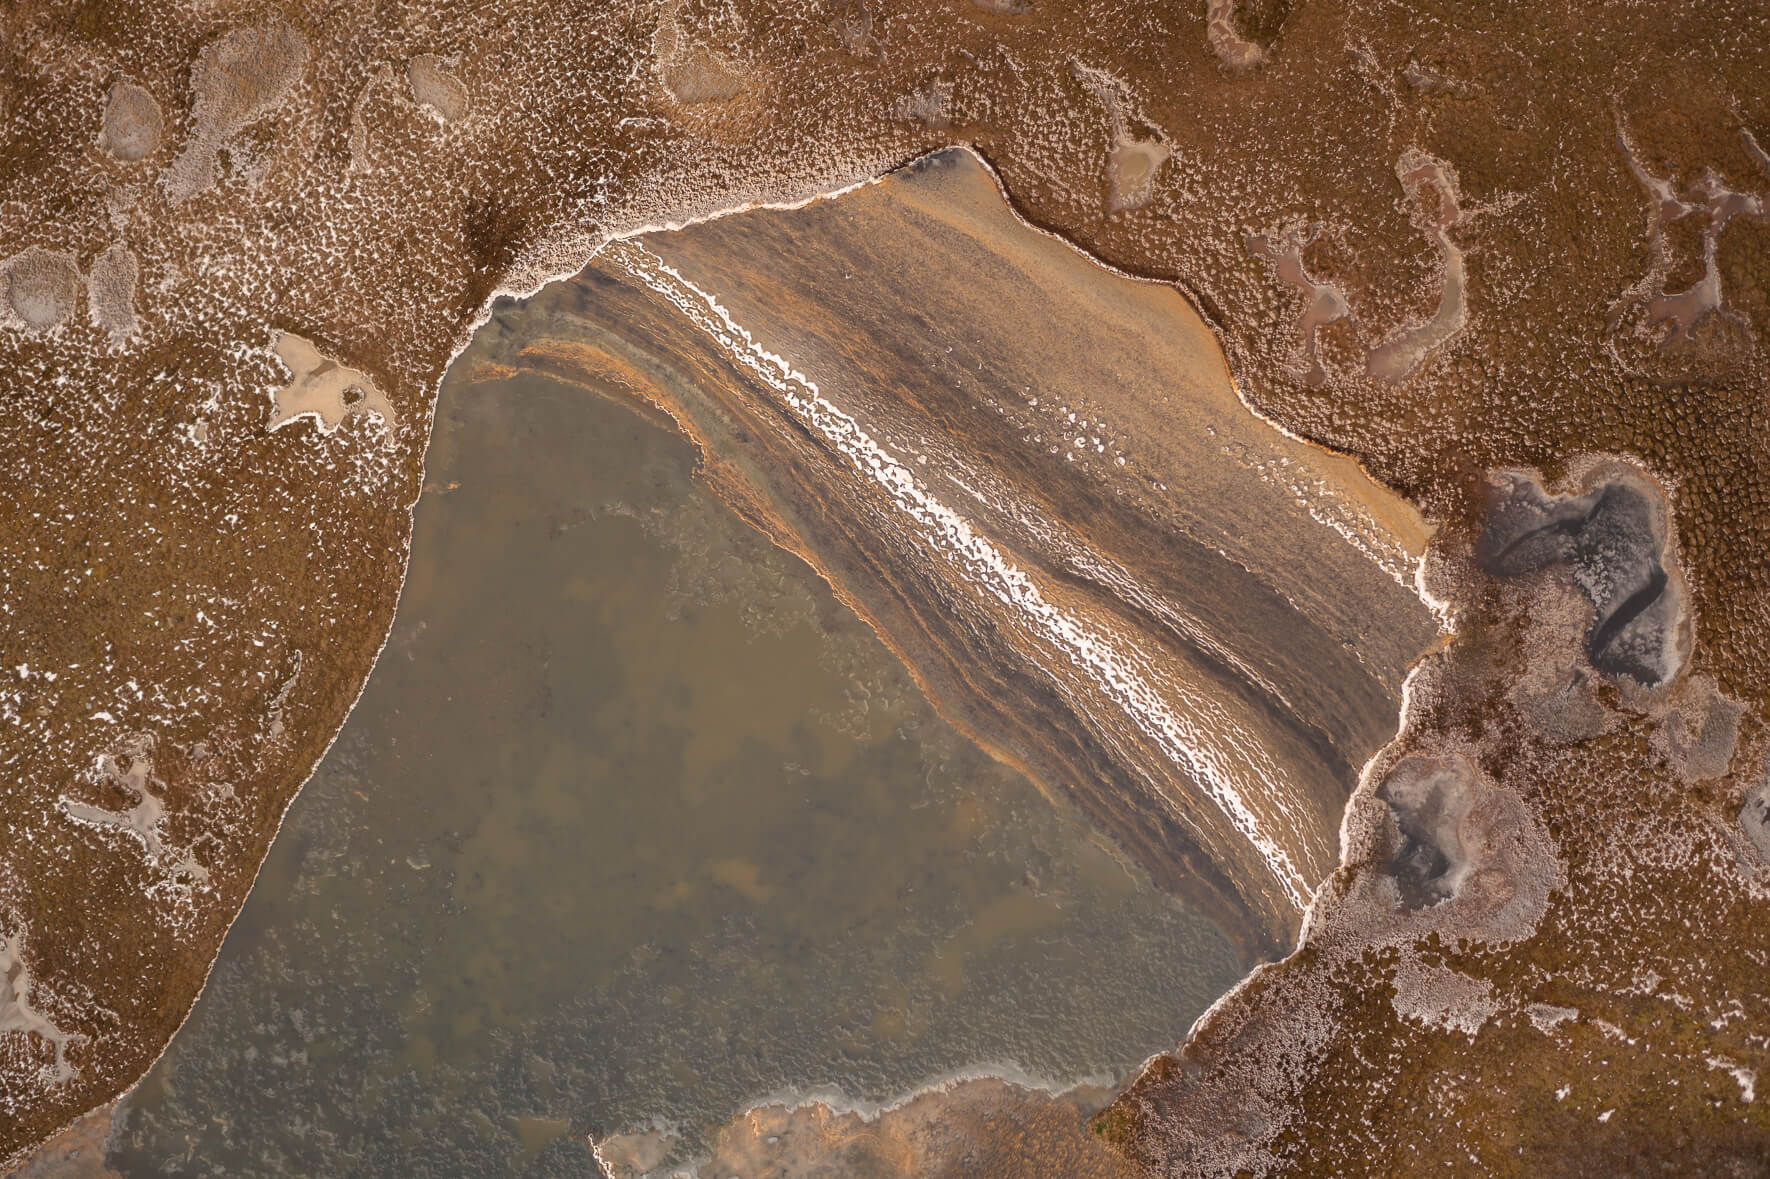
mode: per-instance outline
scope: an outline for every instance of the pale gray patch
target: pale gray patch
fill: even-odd
[[[93,323],[108,332],[113,346],[121,346],[135,333],[137,326],[135,296],[139,280],[140,266],[138,258],[126,244],[119,241],[109,247],[94,260],[88,280],[88,313]]]
[[[80,278],[74,259],[65,253],[34,246],[13,257],[6,266],[11,308],[30,331],[45,331],[62,323],[72,311],[77,301]]]
[[[1116,138],[1109,159],[1109,211],[1118,211],[1139,208],[1147,204],[1153,196],[1158,174],[1171,155],[1171,149],[1158,139],[1142,139],[1123,133]]]
[[[1223,65],[1230,70],[1239,72],[1260,64],[1266,59],[1266,50],[1257,43],[1243,36],[1235,23],[1235,0],[1206,0],[1207,43]]]
[[[1433,1028],[1458,1031],[1473,1037],[1500,1008],[1491,984],[1446,967],[1422,964],[1410,952],[1403,955],[1395,974],[1392,1004],[1398,1016]]]
[[[450,70],[449,63],[439,56],[432,54],[423,54],[410,59],[407,68],[407,78],[415,101],[433,112],[444,123],[458,122],[466,117],[469,111],[469,97],[466,87]]]
[[[160,828],[166,813],[163,784],[153,774],[154,739],[146,735],[137,735],[126,741],[117,753],[101,755],[97,768],[101,780],[137,797],[136,803],[124,811],[109,810],[63,796],[60,803],[70,818],[88,825],[122,831],[140,842],[150,861],[169,870],[173,876],[200,884],[208,881],[209,873],[188,850],[176,855],[165,843]]]
[[[1740,825],[1750,844],[1763,862],[1770,865],[1770,768],[1766,769],[1757,783],[1745,796],[1737,817]]]
[[[238,132],[275,110],[295,87],[305,69],[310,54],[305,38],[287,22],[276,19],[263,25],[233,30],[204,47],[193,70],[194,126],[190,139],[162,178],[170,203],[176,205],[214,185],[216,156]]]
[[[1662,748],[1685,780],[1695,782],[1708,781],[1724,776],[1730,767],[1737,744],[1744,705],[1722,693],[1711,677],[1691,676],[1682,692],[1675,694],[1661,729],[1655,733],[1655,744]]]
[[[1433,933],[1497,946],[1515,943],[1532,934],[1546,911],[1550,894],[1565,884],[1565,869],[1542,826],[1522,800],[1484,776],[1467,753],[1412,753],[1394,764],[1373,789],[1354,793],[1343,830],[1345,863],[1360,866],[1341,894],[1318,896],[1305,937],[1334,945],[1402,944]]]
[[[670,97],[680,105],[693,105],[725,102],[742,92],[743,78],[709,51],[698,47],[663,66],[663,84]]]
[[[398,422],[389,400],[366,373],[342,365],[325,355],[307,339],[287,332],[277,332],[274,344],[275,353],[290,371],[290,382],[273,394],[273,405],[266,429],[274,431],[299,418],[309,417],[316,421],[322,434],[333,432],[350,414],[378,413],[389,430]]]
[[[920,123],[933,129],[944,129],[950,125],[954,83],[942,78],[934,78],[920,89],[899,99],[893,109],[893,117],[899,121]]]
[[[1431,353],[1445,345],[1464,328],[1467,318],[1465,290],[1466,276],[1463,253],[1449,233],[1462,219],[1457,173],[1447,162],[1412,146],[1403,153],[1397,165],[1397,175],[1409,199],[1418,202],[1435,196],[1431,210],[1415,222],[1436,244],[1443,261],[1439,305],[1430,319],[1401,326],[1370,350],[1367,359],[1368,375],[1390,382],[1400,382],[1415,372]]]
[[[1540,1032],[1546,1035],[1551,1033],[1561,1023],[1578,1019],[1580,1015],[1579,1009],[1538,1002],[1527,1005],[1525,1012],[1533,1026]]]
[[[1302,255],[1303,249],[1319,234],[1319,226],[1290,226],[1282,232],[1250,236],[1245,240],[1248,251],[1272,265],[1277,279],[1298,289],[1305,296],[1306,304],[1297,323],[1298,350],[1290,369],[1309,385],[1318,386],[1324,383],[1328,375],[1319,355],[1317,333],[1320,328],[1351,316],[1350,305],[1336,285],[1319,281],[1307,272]]]
[[[1622,476],[1602,480],[1582,496],[1547,495],[1533,478],[1521,473],[1510,473],[1497,480],[1485,531],[1477,547],[1477,558],[1488,572],[1500,578],[1517,577],[1560,565],[1596,608],[1587,637],[1587,655],[1595,669],[1613,679],[1627,678],[1644,687],[1656,687],[1675,679],[1685,662],[1683,592],[1665,562],[1666,538],[1659,507],[1642,479]]]
[[[144,159],[158,149],[164,129],[164,117],[159,104],[152,94],[142,86],[128,82],[117,82],[109,92],[104,111],[99,144],[122,162],[134,162]]]
[[[31,1003],[33,982],[25,957],[25,935],[22,929],[10,935],[0,934],[0,1033],[19,1032],[41,1036],[54,1046],[55,1059],[47,1071],[50,1084],[58,1084],[73,1078],[77,1072],[66,1058],[67,1045],[85,1038],[63,1031]]]
[[[1384,869],[1395,882],[1403,904],[1412,909],[1426,908],[1456,895],[1469,870],[1469,851],[1464,845],[1464,830],[1473,802],[1469,778],[1460,762],[1433,763],[1419,758],[1404,760],[1377,789],[1377,797],[1388,805],[1389,853]]]

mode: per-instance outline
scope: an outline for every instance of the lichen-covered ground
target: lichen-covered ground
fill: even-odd
[[[392,618],[436,385],[491,292],[578,269],[607,235],[753,200],[794,198],[859,180],[943,143],[972,143],[995,165],[1023,213],[1119,266],[1181,283],[1216,325],[1243,395],[1288,429],[1350,451],[1444,526],[1441,560],[1463,630],[1425,676],[1396,756],[1463,757],[1487,798],[1511,797],[1542,827],[1560,866],[1533,931],[1510,942],[1298,956],[1207,1018],[1182,1064],[1158,1065],[1131,1115],[1102,1123],[1139,1158],[1175,1160],[1179,1073],[1244,1060],[1263,1111],[1223,1128],[1282,1170],[1417,1169],[1418,1159],[1536,1174],[1763,1167],[1763,874],[1737,816],[1760,773],[1770,652],[1764,395],[1770,308],[1770,12],[1760,5],[1377,3],[1372,0],[1024,5],[948,0],[507,5],[20,3],[0,15],[0,809],[0,1158],[25,1148],[138,1078],[184,1016],[288,803],[354,700]],[[1565,560],[1504,584],[1472,558],[1490,471],[1521,465],[1570,493],[1577,454],[1620,455],[1662,496],[1689,639],[1675,681],[1636,694],[1532,626],[1581,637],[1604,597]],[[311,368],[335,413],[279,414],[290,338],[362,377],[363,406]],[[1272,1058],[1238,1035],[1264,1004],[1328,1017]],[[1706,738],[1710,717],[1738,706],[1734,739]],[[1350,866],[1317,909],[1368,878]],[[1576,682],[1590,699],[1544,699]]]

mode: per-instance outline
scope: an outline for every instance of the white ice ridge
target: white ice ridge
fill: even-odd
[[[1301,910],[1311,889],[1284,851],[1263,830],[1236,786],[1229,756],[1211,745],[1210,734],[1245,736],[1244,755],[1264,764],[1249,767],[1274,787],[1281,776],[1264,756],[1259,745],[1217,707],[1176,685],[1187,705],[1210,716],[1205,729],[1175,711],[1152,682],[1153,670],[1136,653],[1120,649],[1108,636],[1049,603],[1036,584],[961,517],[928,492],[909,469],[883,448],[849,415],[823,397],[817,385],[780,356],[760,346],[717,300],[638,242],[612,242],[602,253],[676,308],[714,340],[734,360],[775,390],[802,423],[827,439],[863,475],[876,481],[902,510],[923,526],[929,539],[955,557],[971,581],[1017,613],[1148,733],[1167,757],[1187,771],[1260,854],[1293,906]]]

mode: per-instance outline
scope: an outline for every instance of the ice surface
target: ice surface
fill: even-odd
[[[1675,678],[1685,659],[1682,594],[1664,562],[1665,537],[1660,508],[1641,479],[1618,474],[1580,495],[1549,495],[1529,476],[1514,473],[1501,478],[1490,506],[1489,522],[1478,549],[1479,562],[1496,577],[1511,578],[1563,566],[1597,611],[1587,635],[1587,653],[1594,667],[1612,678],[1625,677],[1642,686],[1657,686]]]

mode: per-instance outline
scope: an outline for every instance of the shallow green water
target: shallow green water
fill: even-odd
[[[461,374],[474,360],[498,359],[496,319],[443,389],[408,581],[393,636],[356,712],[294,809],[190,1022],[128,1105],[118,1166],[127,1175],[594,1175],[584,1138],[660,1119],[680,1128],[691,1151],[700,1131],[765,1096],[819,1089],[877,1102],[954,1071],[1010,1065],[1051,1081],[1118,1073],[1173,1041],[1244,968],[1222,935],[1122,865],[1081,822],[941,722],[893,657],[800,561],[772,547],[693,483],[691,447],[635,410],[531,375],[474,384]]]

